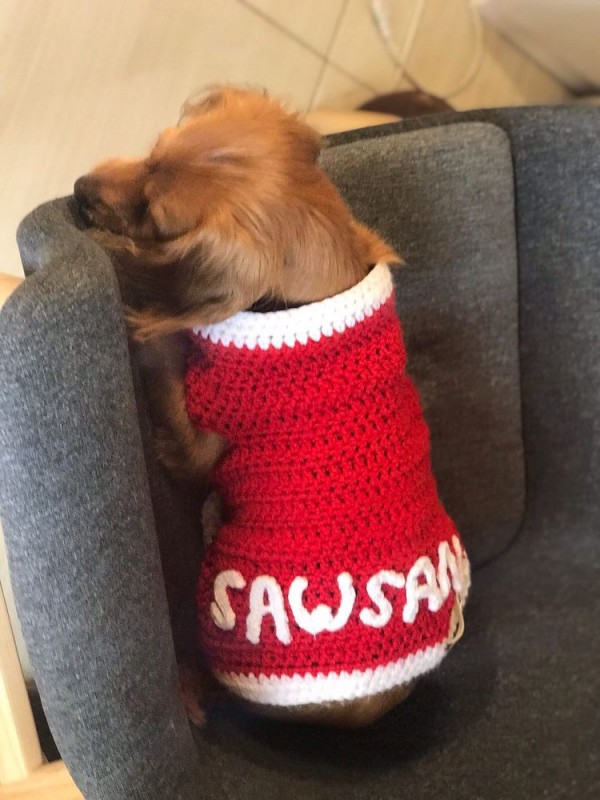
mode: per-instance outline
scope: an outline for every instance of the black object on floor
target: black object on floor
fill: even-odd
[[[407,118],[455,110],[446,100],[419,90],[411,91],[395,92],[376,97],[361,106],[359,110],[364,110],[395,115],[402,118]]]
[[[61,756],[55,743],[49,727],[40,697],[38,691],[34,689],[28,692],[29,699],[42,751],[44,755],[49,762],[60,760]]]

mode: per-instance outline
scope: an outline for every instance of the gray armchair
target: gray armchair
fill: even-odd
[[[458,800],[590,799],[600,797],[600,642],[600,224],[600,113],[591,109],[523,109],[442,115],[337,135],[323,155],[323,164],[361,220],[378,228],[406,258],[407,266],[397,274],[398,310],[403,320],[411,372],[419,388],[432,433],[433,461],[443,501],[461,529],[475,568],[464,639],[438,670],[422,681],[410,699],[371,728],[350,732],[270,722],[225,703],[212,708],[204,730],[189,729],[178,695],[174,649],[160,559],[194,564],[200,553],[183,549],[191,530],[200,541],[195,498],[172,484],[153,461],[148,418],[127,341],[116,282],[108,259],[76,226],[68,199],[36,209],[21,225],[19,240],[27,277],[0,314],[0,503],[17,605],[42,701],[59,750],[87,800],[227,798],[454,798]]]

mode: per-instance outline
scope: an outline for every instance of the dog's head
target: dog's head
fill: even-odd
[[[370,265],[380,261],[398,262],[398,257],[378,236],[354,220],[340,196],[317,165],[321,142],[316,132],[265,94],[220,86],[185,107],[178,127],[164,130],[147,158],[136,160],[115,159],[101,164],[74,184],[82,215],[99,233],[98,238],[114,252],[122,281],[130,288],[137,311],[131,318],[141,338],[223,319],[265,297],[294,304],[316,301],[350,287],[365,275]]]

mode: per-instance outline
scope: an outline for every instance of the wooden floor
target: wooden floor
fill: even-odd
[[[39,768],[26,780],[0,787],[0,800],[83,800],[83,796],[76,787],[63,762],[54,762]]]

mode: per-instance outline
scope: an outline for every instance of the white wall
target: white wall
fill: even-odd
[[[483,15],[496,26],[512,41],[574,91],[583,92],[600,92],[600,0],[479,0]]]

